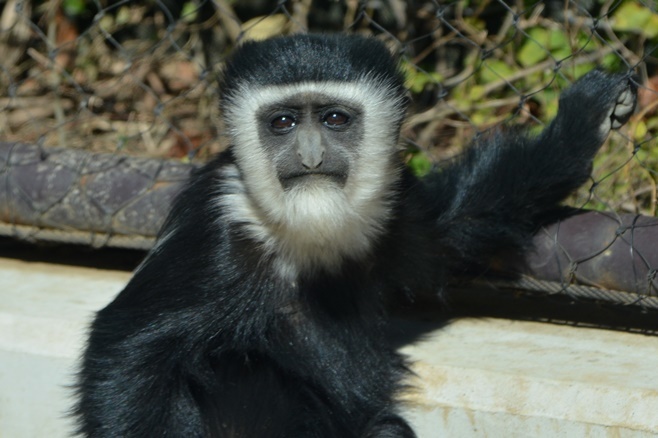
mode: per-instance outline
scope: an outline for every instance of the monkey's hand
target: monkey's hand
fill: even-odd
[[[627,122],[635,109],[637,98],[637,88],[629,74],[609,74],[597,69],[590,72],[581,78],[562,94],[560,101],[560,108],[556,120],[561,126],[574,135],[591,137],[593,147],[598,148],[608,135],[612,129],[617,129]]]
[[[637,101],[637,90],[634,84],[629,81],[627,86],[618,97],[615,105],[612,109],[608,119],[609,123],[604,123],[601,127],[602,131],[607,134],[610,129],[617,129],[624,125],[630,118],[635,108]]]

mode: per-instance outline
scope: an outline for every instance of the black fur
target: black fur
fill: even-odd
[[[593,71],[563,94],[557,117],[537,139],[515,131],[479,141],[461,159],[420,182],[405,172],[397,185],[392,216],[369,258],[346,261],[339,273],[300,277],[291,285],[273,276],[271,262],[238,225],[221,222],[221,209],[214,201],[221,193],[219,169],[235,163],[230,149],[196,173],[177,201],[161,234],[163,242],[153,250],[122,293],[95,317],[79,377],[78,433],[90,437],[330,437],[414,437],[410,427],[396,414],[395,399],[406,370],[402,359],[387,345],[382,334],[385,321],[382,303],[388,294],[421,290],[440,291],[447,276],[483,264],[501,251],[524,251],[540,223],[568,194],[588,179],[592,160],[607,133],[600,131],[620,95],[631,86],[628,77]],[[329,37],[325,47],[325,38],[300,36],[244,46],[228,65],[226,83],[230,85],[246,70],[256,81],[349,80],[366,69],[385,69],[385,75],[399,75],[382,45],[364,38]],[[350,68],[332,69],[338,57],[348,56]],[[276,53],[281,47],[290,52],[289,59]]]
[[[248,41],[232,57],[230,63],[226,66],[223,77],[224,81],[220,98],[224,103],[226,95],[239,90],[238,84],[245,82],[258,85],[287,85],[305,81],[318,82],[327,81],[348,82],[356,80],[365,72],[375,72],[373,80],[378,76],[395,80],[401,93],[404,80],[397,63],[385,46],[370,38],[356,37],[345,38],[345,35],[297,35],[293,37],[274,38],[258,42]]]

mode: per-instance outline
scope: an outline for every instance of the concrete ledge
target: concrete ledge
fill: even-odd
[[[413,382],[419,389],[410,397],[409,416],[414,420],[418,433],[424,437],[442,436],[457,437],[483,437],[488,436],[531,437],[641,437],[658,436],[658,338],[641,335],[547,324],[496,319],[476,320],[463,320],[431,334],[421,343],[403,348],[416,362],[414,369],[418,376]]]
[[[130,273],[39,263],[32,263],[0,258],[0,437],[15,438],[67,437],[71,435],[72,424],[65,414],[71,405],[71,391],[66,387],[73,382],[74,366],[84,341],[87,326],[94,311],[101,308],[117,294],[130,277]]]
[[[417,388],[406,397],[406,412],[421,438],[446,437],[658,437],[658,337],[601,330],[497,319],[462,319],[442,329],[429,333],[423,341],[403,347],[402,351],[412,358],[417,376],[412,382]],[[32,437],[64,437],[70,435],[71,425],[65,414],[71,403],[70,392],[66,387],[71,381],[88,322],[94,311],[102,307],[118,293],[131,275],[125,272],[28,262],[0,258],[0,436],[13,438]]]

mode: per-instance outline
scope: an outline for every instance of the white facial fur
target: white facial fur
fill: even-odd
[[[294,281],[300,273],[312,272],[317,269],[337,270],[345,258],[358,259],[366,256],[389,216],[393,184],[397,178],[399,170],[395,155],[397,148],[398,126],[404,115],[404,104],[386,84],[366,77],[357,82],[343,83],[336,82],[310,83],[239,89],[229,97],[225,118],[232,143],[237,166],[222,169],[223,194],[218,201],[225,213],[222,219],[242,224],[249,236],[262,244],[267,256],[273,256],[278,273],[286,280]],[[260,144],[257,122],[257,113],[260,109],[304,93],[316,93],[332,96],[343,102],[352,102],[363,109],[364,133],[362,144],[357,145],[359,160],[352,164],[344,188],[328,181],[299,185],[285,192],[278,179],[276,171]]]

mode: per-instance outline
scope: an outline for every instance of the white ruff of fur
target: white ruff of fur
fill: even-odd
[[[294,281],[300,273],[308,273],[320,269],[331,271],[338,270],[345,258],[358,259],[366,256],[389,216],[392,191],[399,172],[395,158],[398,137],[397,126],[404,112],[402,103],[386,83],[368,78],[352,83],[324,82],[242,89],[230,96],[229,112],[225,116],[234,147],[237,166],[222,169],[223,195],[218,201],[225,213],[222,219],[242,224],[250,237],[261,242],[268,256],[274,255],[276,269],[284,279]],[[360,160],[352,164],[346,183],[342,188],[329,180],[318,180],[284,191],[277,177],[275,169],[260,145],[256,114],[259,109],[302,93],[316,93],[334,97],[341,102],[352,102],[363,110],[365,133],[362,143],[358,148]]]

